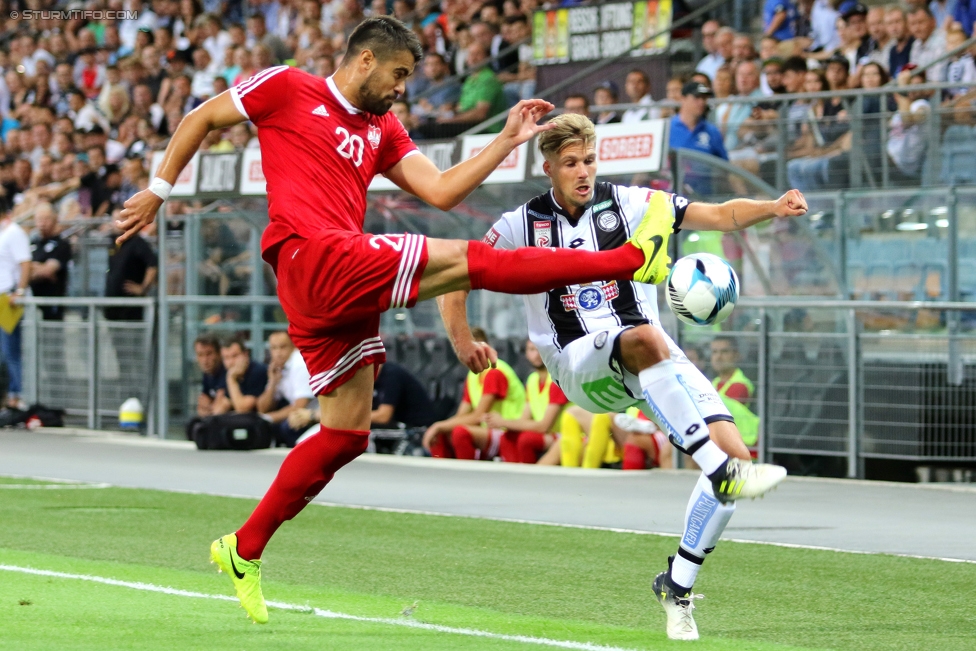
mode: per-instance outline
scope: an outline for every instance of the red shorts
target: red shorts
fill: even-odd
[[[417,301],[420,281],[428,261],[426,237],[417,234],[374,235],[327,229],[307,239],[296,235],[269,249],[264,256],[274,269],[278,282],[278,296],[289,322],[289,335],[302,354],[311,377],[310,386],[315,395],[329,393],[350,379],[361,367],[385,362],[385,349],[379,335],[380,314],[390,308],[412,307]]]

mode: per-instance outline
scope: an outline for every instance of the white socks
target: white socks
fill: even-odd
[[[735,510],[735,503],[722,504],[714,496],[711,480],[703,473],[699,478],[690,498],[686,512],[684,529],[678,552],[672,563],[670,574],[672,583],[689,589],[693,586],[705,555],[714,548]]]
[[[638,377],[646,401],[673,444],[688,452],[707,475],[711,475],[723,466],[728,460],[728,455],[710,440],[708,428],[671,360],[664,360],[640,372]]]

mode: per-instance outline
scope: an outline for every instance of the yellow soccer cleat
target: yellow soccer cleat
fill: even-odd
[[[672,232],[675,218],[669,194],[662,191],[652,191],[644,217],[628,242],[641,250],[645,257],[645,262],[634,274],[634,281],[649,284],[658,284],[664,281],[667,277],[671,260],[667,253],[669,238]]]
[[[228,534],[214,541],[211,546],[211,558],[218,568],[232,579],[238,597],[248,616],[256,623],[263,624],[268,622],[268,616],[267,607],[261,589],[261,560],[248,561],[241,558],[237,552],[237,541],[236,534]]]

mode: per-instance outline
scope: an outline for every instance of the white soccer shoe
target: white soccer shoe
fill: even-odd
[[[713,481],[713,488],[716,498],[724,504],[743,497],[753,498],[760,497],[777,486],[786,476],[787,472],[784,467],[771,464],[761,464],[735,458],[730,458],[725,468],[726,474],[724,478]]]
[[[698,629],[693,616],[694,600],[703,598],[703,595],[691,593],[683,597],[679,597],[667,584],[666,580],[667,572],[662,572],[656,576],[652,585],[656,598],[665,610],[667,621],[666,630],[668,638],[674,640],[691,641],[699,639]]]

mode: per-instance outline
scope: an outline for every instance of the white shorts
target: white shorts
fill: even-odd
[[[613,355],[617,338],[630,327],[616,327],[586,335],[574,341],[545,360],[550,373],[570,401],[593,413],[620,413],[632,406],[638,406],[644,414],[656,422],[654,415],[645,401],[638,377],[627,371]],[[725,421],[734,422],[733,418],[709,380],[688,359],[681,350],[658,324],[650,324],[664,336],[676,368],[678,379],[685,386],[705,422]]]

